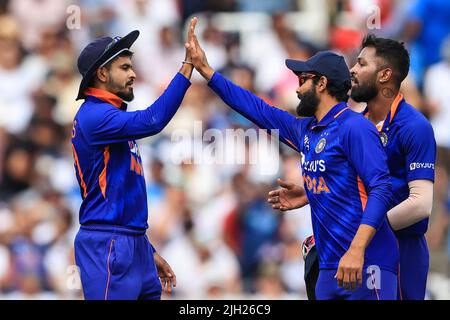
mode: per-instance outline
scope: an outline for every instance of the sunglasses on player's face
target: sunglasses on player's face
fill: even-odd
[[[302,73],[298,76],[299,84],[300,88],[308,79],[312,79],[316,77],[319,77],[319,75],[310,73]]]

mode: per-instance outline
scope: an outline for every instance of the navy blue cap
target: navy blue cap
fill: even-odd
[[[113,38],[109,37],[103,37],[95,40],[86,46],[81,53],[77,62],[78,69],[83,78],[81,82],[76,100],[85,98],[84,91],[88,85],[95,71],[100,67],[104,65],[122,52],[129,49],[139,36],[139,31],[135,30],[124,37],[117,37]]]
[[[321,51],[306,61],[302,61],[290,59],[286,59],[286,66],[296,74],[298,75],[303,72],[316,72],[326,77],[331,82],[337,86],[347,89],[351,89],[351,78],[349,69],[345,62],[344,58],[342,56],[330,51]]]

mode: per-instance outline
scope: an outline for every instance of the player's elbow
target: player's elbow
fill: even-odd
[[[432,200],[425,200],[419,202],[418,211],[423,219],[428,218],[431,216],[432,210]]]
[[[418,216],[423,219],[428,218],[430,217],[432,213],[433,203],[433,192],[432,188],[428,191],[424,189],[424,191],[419,191],[418,193],[415,189],[411,189],[409,199],[413,205],[415,210],[413,211],[417,212]]]
[[[379,184],[376,188],[372,189],[370,193],[372,194],[385,204],[388,209],[392,204],[394,197],[392,187],[392,185],[390,181],[386,181],[385,183]]]

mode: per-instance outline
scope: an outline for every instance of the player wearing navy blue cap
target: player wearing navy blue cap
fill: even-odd
[[[376,125],[388,158],[388,164],[393,183],[394,197],[393,207],[388,213],[388,220],[397,237],[400,251],[400,261],[398,273],[398,298],[408,300],[421,300],[425,298],[427,277],[429,266],[429,252],[424,234],[427,230],[428,220],[432,210],[434,171],[434,166],[436,155],[436,145],[432,127],[423,115],[405,101],[400,91],[400,85],[409,72],[409,54],[401,42],[369,35],[362,41],[362,48],[356,64],[351,70],[353,83],[351,96],[355,101],[367,103],[367,109],[362,113]],[[283,188],[270,193],[274,208],[285,211],[303,206],[308,202],[301,187],[282,181],[278,182]]]
[[[186,45],[195,67],[208,82],[209,87],[232,108],[262,128],[279,131],[279,136],[282,141],[301,153],[303,174],[307,198],[311,206],[313,227],[320,268],[316,289],[316,299],[397,299],[397,279],[398,249],[395,237],[387,222],[386,214],[391,205],[391,184],[385,156],[378,133],[373,125],[361,115],[349,109],[346,102],[351,83],[349,70],[342,57],[331,52],[322,52],[305,62],[289,60],[285,63],[298,75],[299,83],[297,93],[301,101],[297,109],[297,114],[306,118],[297,118],[285,111],[272,107],[250,92],[237,86],[210,67],[203,50],[194,35]]]
[[[185,63],[160,98],[144,111],[126,112],[126,102],[134,99],[133,86],[136,75],[133,69],[130,48],[139,35],[139,31],[134,31],[122,38],[103,37],[92,42],[82,51],[78,60],[78,67],[83,78],[81,82],[77,99],[86,99],[73,120],[72,142],[76,175],[80,188],[82,200],[79,216],[81,226],[75,240],[75,258],[80,274],[85,299],[160,299],[163,286],[169,293],[176,284],[176,277],[168,263],[158,254],[150,243],[146,235],[148,217],[146,191],[142,160],[135,140],[159,133],[171,119],[180,105],[189,86],[193,67],[189,61]],[[196,18],[191,23],[190,36],[192,36]],[[185,61],[191,58],[187,52]]]
[[[436,144],[432,127],[426,118],[412,106],[407,103],[400,92],[400,85],[407,75],[409,70],[409,55],[403,44],[395,40],[380,38],[369,34],[362,42],[362,48],[356,63],[351,70],[353,83],[351,95],[355,101],[368,103],[364,115],[377,126],[388,160],[388,164],[393,184],[394,198],[393,207],[388,213],[388,220],[397,237],[400,251],[399,280],[399,288],[398,293],[400,299],[423,300],[425,296],[427,276],[429,267],[429,254],[426,240],[424,235],[427,230],[429,217],[432,211],[434,171],[436,155]]]

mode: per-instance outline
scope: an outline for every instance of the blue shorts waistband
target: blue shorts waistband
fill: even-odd
[[[80,228],[82,230],[92,231],[105,232],[128,235],[137,236],[145,235],[146,231],[146,229],[139,229],[122,226],[112,225],[92,224],[88,224],[86,225],[81,225]]]

